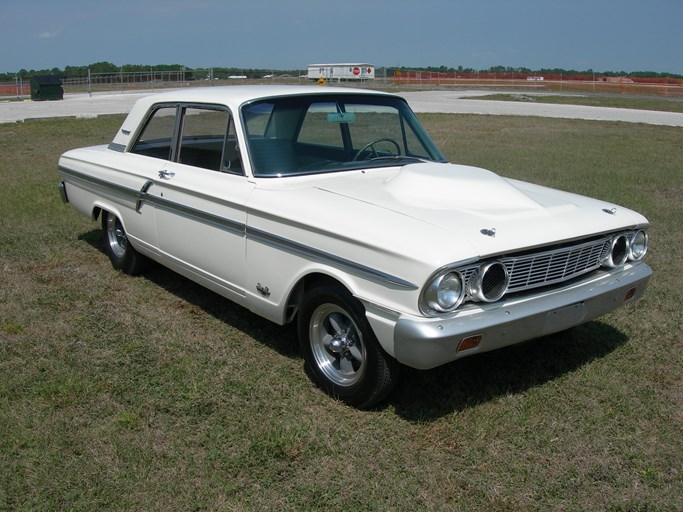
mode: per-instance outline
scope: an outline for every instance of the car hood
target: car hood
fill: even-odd
[[[445,265],[578,239],[647,223],[643,216],[607,202],[500,177],[486,170],[453,164],[425,163],[396,167],[271,180],[260,180],[249,200],[248,225],[257,232],[274,234],[280,241],[285,240],[370,267],[419,285],[435,270]]]
[[[646,219],[635,212],[607,202],[501,177],[491,171],[469,166],[435,163],[421,163],[404,166],[378,179],[333,181],[317,186],[320,190],[397,213],[438,228],[477,248],[479,255],[493,254],[548,244],[549,242],[569,240],[645,223]]]

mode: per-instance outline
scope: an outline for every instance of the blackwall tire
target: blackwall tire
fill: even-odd
[[[109,258],[113,267],[127,274],[133,275],[137,275],[143,272],[148,266],[148,259],[144,256],[138,253],[129,242],[121,221],[113,214],[102,210],[102,233],[105,252]]]
[[[316,384],[330,395],[358,408],[369,408],[384,400],[392,391],[398,379],[399,364],[384,351],[377,340],[367,319],[362,305],[344,287],[333,285],[320,285],[306,292],[299,311],[298,324],[299,342],[308,372]]]

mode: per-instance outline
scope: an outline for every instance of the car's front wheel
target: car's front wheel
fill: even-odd
[[[399,364],[382,349],[369,324],[362,305],[343,287],[336,285],[319,285],[305,293],[299,312],[298,329],[301,350],[310,374],[316,383],[329,394],[355,407],[368,408],[386,398],[396,384]]]
[[[114,268],[131,275],[137,275],[146,269],[148,262],[147,258],[136,251],[128,240],[126,233],[120,220],[116,215],[102,210],[102,233],[105,252],[109,258]]]

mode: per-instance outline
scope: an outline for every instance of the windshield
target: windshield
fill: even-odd
[[[288,176],[409,164],[419,160],[441,162],[445,160],[404,100],[399,98],[368,95],[340,95],[336,94],[278,98],[248,104],[242,107],[243,122],[246,129],[249,153],[255,176]]]

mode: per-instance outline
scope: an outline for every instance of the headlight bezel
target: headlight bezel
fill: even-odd
[[[639,261],[643,260],[648,251],[649,239],[646,229],[638,229],[630,238],[628,260],[631,261]],[[639,250],[638,247],[642,247]]]
[[[466,292],[464,277],[460,271],[450,268],[446,268],[435,273],[428,281],[421,294],[420,303],[420,309],[422,313],[428,316],[435,316],[454,311],[461,305],[464,300]],[[457,289],[451,287],[457,283]]]

